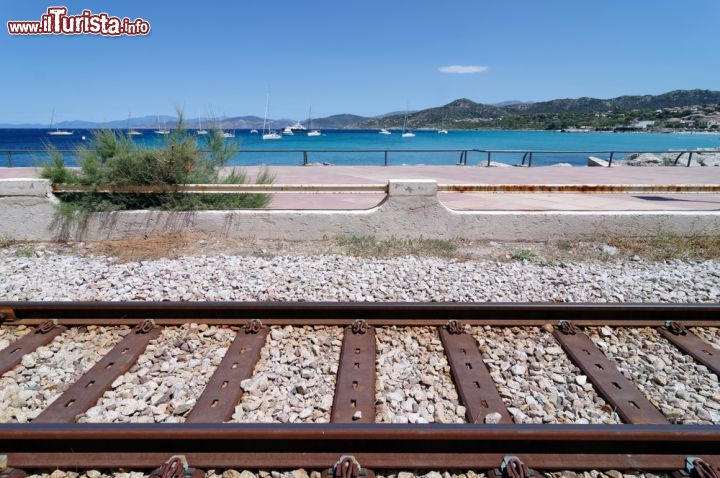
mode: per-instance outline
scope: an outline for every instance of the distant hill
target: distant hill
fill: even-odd
[[[409,112],[409,128],[437,128],[443,124],[448,128],[478,128],[482,127],[505,128],[553,128],[592,123],[594,113],[617,113],[610,123],[601,125],[605,127],[623,121],[622,115],[634,110],[649,111],[666,108],[713,104],[720,104],[720,91],[696,89],[692,90],[677,90],[658,95],[624,96],[608,99],[586,97],[535,102],[506,101],[495,104],[478,103],[466,98],[462,98],[442,106]],[[405,114],[403,110],[372,117],[349,114],[339,114],[313,120],[313,127],[318,129],[391,128],[402,127]],[[164,122],[170,128],[177,120],[172,116],[144,116],[105,122],[71,121],[60,122],[55,126],[68,129],[125,128],[129,125],[135,128],[155,128]],[[256,116],[225,117],[219,123],[223,129],[260,129],[263,124],[263,118]],[[48,128],[49,124],[0,124],[0,128]],[[276,129],[291,125],[295,120],[283,118],[271,120],[272,127]],[[188,118],[185,123],[190,127],[197,127],[198,118]],[[202,122],[204,127],[212,127],[213,121],[203,117]],[[305,124],[306,118],[300,121]]]
[[[477,118],[491,118],[501,116],[505,113],[501,108],[486,104],[476,103],[468,99],[463,98],[454,101],[446,105],[418,111],[409,115],[408,120],[412,128],[434,127],[438,126],[444,121],[449,125],[453,123],[463,122]],[[352,126],[359,128],[398,128],[403,126],[405,114],[401,113],[392,116],[368,119]]]
[[[506,102],[495,105],[477,103],[465,98],[456,100],[446,105],[418,111],[408,116],[409,128],[437,128],[444,122],[445,126],[451,128],[474,128],[491,125],[502,127],[511,127],[515,123],[499,122],[502,118],[517,117],[529,117],[535,115],[553,115],[598,113],[614,111],[627,112],[634,110],[654,110],[663,108],[682,107],[710,104],[720,104],[720,91],[698,90],[678,90],[659,95],[625,96],[609,99],[600,99],[586,97],[574,99],[561,99],[532,103]],[[403,127],[404,113],[382,118],[371,118],[349,126],[353,128],[394,128]]]
[[[677,90],[659,95],[625,96],[609,99],[600,99],[585,97],[574,99],[559,99],[542,102],[509,105],[504,108],[508,113],[525,114],[575,112],[602,112],[615,110],[626,111],[637,109],[656,109],[720,103],[720,91],[716,91],[695,89],[696,90]]]
[[[514,100],[507,100],[509,101],[505,101],[491,104],[492,106],[501,107],[513,105],[528,103],[532,103],[531,102],[527,102]]]

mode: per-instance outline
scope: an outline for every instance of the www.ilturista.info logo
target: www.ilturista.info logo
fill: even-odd
[[[107,36],[138,35],[148,35],[151,29],[149,22],[141,18],[133,20],[111,16],[106,13],[93,13],[89,10],[84,10],[78,15],[67,15],[68,8],[59,6],[48,8],[46,13],[42,15],[40,21],[7,21],[8,33],[14,35],[71,35],[86,34]]]

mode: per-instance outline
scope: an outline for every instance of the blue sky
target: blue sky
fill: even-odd
[[[47,122],[54,106],[58,120],[84,119],[98,121],[125,118],[130,110],[133,116],[171,114],[178,105],[189,115],[263,115],[266,89],[272,90],[272,117],[306,118],[310,103],[315,117],[346,112],[369,115],[404,109],[407,102],[411,110],[440,105],[461,97],[489,103],[507,100],[540,100],[577,96],[611,97],[627,94],[656,94],[675,89],[697,88],[720,89],[720,66],[717,33],[720,4],[719,0],[603,0],[587,1],[537,0],[385,1],[302,0],[263,2],[220,0],[42,2],[33,0],[3,0],[1,9],[0,56],[3,67],[0,95],[0,123]],[[131,18],[142,17],[153,25],[149,37],[42,36],[10,36],[4,23],[10,20],[36,20],[51,5],[65,5],[73,15],[85,8]],[[439,68],[454,65],[485,67],[483,72],[462,74],[440,72]]]

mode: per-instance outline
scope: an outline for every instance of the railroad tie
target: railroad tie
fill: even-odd
[[[461,324],[457,321],[452,320],[439,330],[441,340],[451,368],[452,377],[462,402],[466,409],[466,418],[469,423],[512,423],[512,419],[484,362],[475,339],[471,335],[464,332]]]
[[[42,423],[65,423],[74,422],[77,417],[93,406],[112,385],[117,378],[129,370],[146,348],[150,341],[156,338],[160,333],[160,328],[155,327],[151,320],[145,320],[139,324],[114,347],[97,363],[74,383],[59,397],[48,406],[33,422]]]
[[[52,321],[46,321],[39,325],[32,331],[21,338],[13,342],[7,347],[0,351],[0,376],[21,363],[23,356],[33,352],[38,348],[48,344],[68,329],[66,327],[57,325]]]
[[[368,326],[364,320],[356,320],[350,327],[345,328],[337,375],[331,415],[331,422],[340,423],[373,423],[375,419],[376,338],[375,329]]]
[[[569,321],[562,321],[554,332],[554,336],[570,358],[584,373],[597,389],[599,394],[614,407],[624,422],[632,424],[669,424],[668,420],[664,416],[618,369],[615,362],[606,357],[604,353],[598,349],[590,338]]]
[[[186,417],[186,423],[214,423],[227,421],[231,419],[235,409],[243,394],[241,382],[252,376],[268,334],[269,328],[263,326],[259,320],[255,319],[248,322],[236,335],[231,345],[192,409]]]
[[[705,366],[720,378],[720,350],[718,350],[691,332],[683,325],[677,322],[672,321],[668,321],[664,327],[659,327],[658,330],[663,336],[681,351],[691,356],[698,362]]]

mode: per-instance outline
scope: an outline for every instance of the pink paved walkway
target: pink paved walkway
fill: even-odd
[[[333,184],[386,183],[388,179],[433,179],[441,183],[467,183],[618,184],[720,184],[720,168],[700,167],[691,168],[677,167],[627,167],[605,168],[573,167],[537,167],[533,168],[456,166],[272,166],[271,170],[277,183],[292,184]],[[441,200],[451,208],[475,210],[720,210],[720,194],[658,194],[652,195],[610,194],[498,194],[476,193],[440,193]],[[333,209],[373,207],[383,199],[382,194],[276,194],[270,207],[280,209],[290,208]],[[37,171],[33,168],[0,168],[0,179],[15,177],[36,177]],[[246,167],[251,177],[257,173],[259,167]]]

